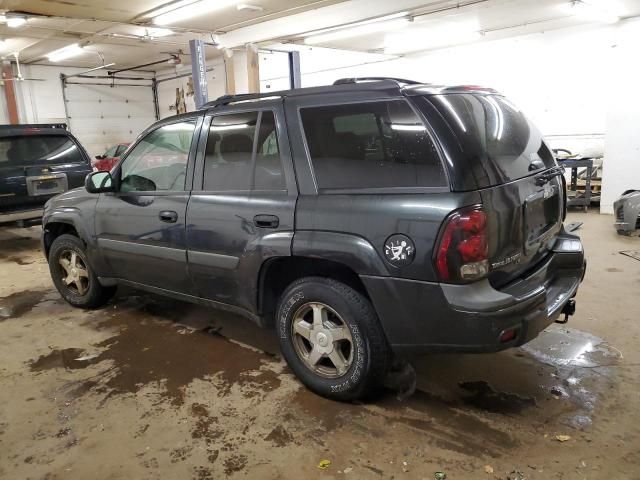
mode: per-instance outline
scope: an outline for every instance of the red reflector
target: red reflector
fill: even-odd
[[[500,342],[502,343],[506,343],[516,338],[517,333],[517,329],[511,329],[503,332],[500,336]]]

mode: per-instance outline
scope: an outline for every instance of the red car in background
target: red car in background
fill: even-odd
[[[101,171],[110,171],[117,162],[128,147],[130,143],[121,143],[113,146],[107,150],[104,154],[96,156],[93,162],[93,166],[96,170]]]

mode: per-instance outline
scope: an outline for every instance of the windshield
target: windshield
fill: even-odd
[[[67,135],[26,135],[24,136],[17,136],[0,138],[0,165],[24,165],[48,163],[76,163],[83,162],[83,157],[77,145]]]
[[[448,130],[455,135],[455,149],[462,150],[453,154],[454,159],[461,152],[473,170],[479,187],[485,187],[519,179],[555,165],[555,159],[545,143],[541,134],[519,109],[507,99],[499,95],[452,93],[422,98],[421,105],[426,99],[434,106],[446,124]]]

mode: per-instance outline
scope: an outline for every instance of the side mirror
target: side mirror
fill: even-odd
[[[100,160],[104,159],[105,158],[107,157],[104,155],[97,155],[96,154],[95,159]]]
[[[90,193],[96,193],[111,192],[115,191],[114,183],[112,178],[110,172],[106,171],[98,171],[89,174],[85,179],[85,189]]]

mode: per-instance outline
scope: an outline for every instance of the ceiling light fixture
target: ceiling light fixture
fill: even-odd
[[[238,5],[237,6],[237,10],[240,11],[249,11],[260,12],[264,10],[263,7],[257,6],[258,5],[244,4],[240,4]]]
[[[611,2],[604,2],[593,0],[575,0],[570,3],[570,12],[575,15],[585,20],[589,21],[609,23],[615,23],[621,19],[617,12],[619,5],[611,4]]]
[[[333,42],[339,40],[356,37],[379,32],[395,30],[405,26],[411,21],[407,18],[399,18],[396,14],[392,18],[386,17],[382,17],[378,19],[352,24],[342,27],[321,30],[305,34],[304,43],[308,45],[314,45]]]
[[[13,16],[9,17],[6,17],[6,23],[8,27],[13,28],[17,28],[23,25],[27,22],[26,18],[22,16]]]
[[[175,33],[170,29],[157,27],[157,28],[147,28],[145,34],[153,38],[169,36]]]
[[[473,42],[483,37],[476,22],[464,23],[455,22],[457,23],[443,24],[434,23],[433,27],[423,27],[411,31],[395,34],[386,35],[384,41],[384,53],[394,55],[411,52],[420,51]]]
[[[364,25],[372,24],[407,17],[409,12],[400,12],[398,13],[384,16],[368,20],[350,23],[345,25],[331,27],[310,31],[298,36],[302,37],[311,37],[326,33],[333,32],[341,31],[350,29]]]
[[[62,61],[67,59],[84,53],[84,48],[77,44],[72,44],[57,50],[53,51],[46,55],[49,61],[53,62],[57,62]]]
[[[200,1],[186,3],[184,2],[179,2],[173,6],[179,5],[175,8],[161,13],[152,12],[153,23],[157,25],[165,25],[177,23],[196,16],[199,16],[237,4],[240,0],[198,0]]]

